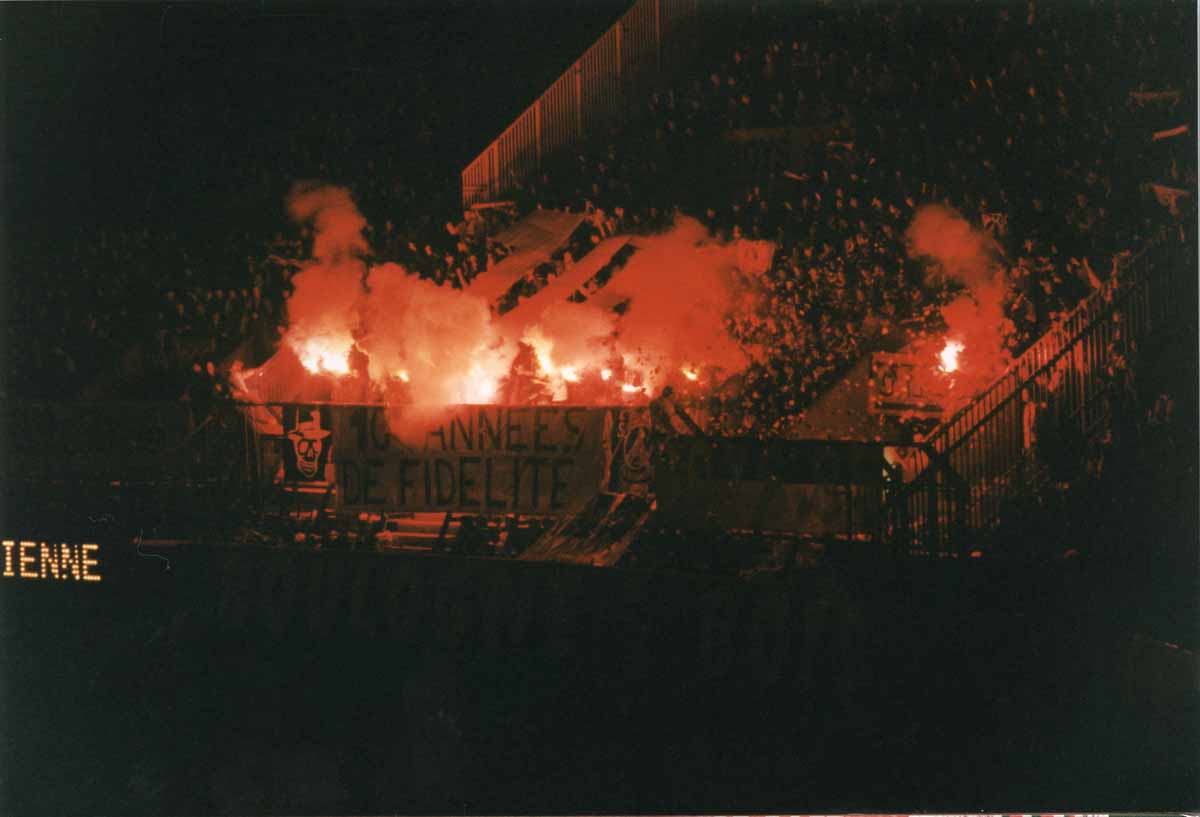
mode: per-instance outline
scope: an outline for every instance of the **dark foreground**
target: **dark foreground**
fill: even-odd
[[[1197,734],[1196,653],[1154,637],[1133,593],[1138,577],[1096,572],[1075,559],[1035,573],[985,561],[893,564],[833,560],[825,567],[752,581],[697,574],[658,574],[462,558],[210,548],[168,552],[166,559],[107,551],[102,583],[4,580],[3,589],[4,697],[4,814],[654,811],[931,809],[1170,810],[1198,802],[1194,762]]]

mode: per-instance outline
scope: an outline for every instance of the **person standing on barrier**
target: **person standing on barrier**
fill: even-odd
[[[1024,481],[1028,484],[1034,482],[1037,469],[1039,418],[1047,407],[1043,401],[1035,400],[1031,388],[1027,386],[1021,390],[1023,456],[1025,465],[1024,472]]]
[[[700,426],[674,401],[674,389],[670,386],[665,386],[659,397],[651,401],[649,405],[651,424],[651,439],[656,443],[678,434],[673,418],[678,418],[691,433],[702,437],[704,433]]]
[[[674,392],[672,386],[665,386],[659,397],[649,403],[650,425],[649,443],[651,462],[656,464],[663,463],[668,454],[668,441],[680,434],[674,423],[674,418],[678,418],[690,432],[698,436],[704,436],[702,429],[692,419],[674,400]]]

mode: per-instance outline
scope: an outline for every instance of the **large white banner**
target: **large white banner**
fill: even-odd
[[[400,416],[381,407],[330,407],[332,421],[331,450],[339,506],[347,510],[446,511],[487,514],[521,513],[557,515],[575,512],[599,491],[645,492],[651,476],[645,407],[494,406],[450,406],[431,414],[426,410]]]

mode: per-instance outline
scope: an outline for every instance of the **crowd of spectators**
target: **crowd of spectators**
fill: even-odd
[[[518,211],[559,206],[587,213],[588,241],[620,231],[643,232],[664,228],[677,210],[699,217],[722,239],[771,239],[777,246],[758,317],[729,323],[734,336],[768,351],[750,368],[730,406],[740,426],[779,431],[840,373],[869,351],[939,327],[938,306],[954,295],[953,286],[928,277],[923,263],[910,257],[903,236],[917,206],[944,203],[996,238],[1005,268],[1011,352],[1018,353],[1115,269],[1115,259],[1139,245],[1168,213],[1141,188],[1149,180],[1195,190],[1195,158],[1175,147],[1194,136],[1151,142],[1154,128],[1189,121],[1194,77],[1187,60],[1188,9],[1183,4],[1058,6],[1030,2],[976,6],[853,3],[804,6],[768,2],[738,8],[690,72],[654,94],[624,122],[554,162],[511,192]],[[439,182],[404,151],[346,125],[339,112],[312,111],[308,122],[228,159],[233,227],[217,250],[188,235],[142,229],[88,233],[70,241],[26,242],[16,248],[8,337],[9,390],[43,397],[103,392],[103,383],[143,383],[146,395],[177,397],[179,387],[253,333],[273,332],[285,321],[289,282],[311,233],[287,222],[278,204],[298,177],[345,184],[366,216],[373,261],[394,261],[441,285],[460,287],[505,255],[481,212],[460,221],[449,179],[441,202],[427,194]],[[1130,91],[1180,90],[1173,102],[1133,105]],[[414,146],[430,142],[434,127],[419,118],[408,122]],[[335,133],[339,151],[317,153],[324,132]],[[1194,215],[1194,197],[1186,197],[1184,216]]]
[[[283,319],[288,270],[265,259],[249,262],[196,254],[192,244],[173,234],[142,230],[107,232],[50,245],[29,241],[12,248],[12,277],[6,333],[8,387],[16,394],[45,398],[93,397],[113,399],[176,398],[190,368],[216,361],[260,327]]]
[[[698,216],[722,239],[768,239],[778,246],[759,316],[730,322],[735,337],[768,349],[729,408],[756,416],[736,426],[779,431],[837,375],[870,350],[942,328],[939,308],[959,289],[928,273],[926,262],[910,257],[904,234],[918,206],[946,204],[995,240],[1005,287],[1005,343],[1015,356],[1118,270],[1120,262],[1163,225],[1195,213],[1194,197],[1185,197],[1183,214],[1145,195],[1148,178],[1194,191],[1197,165],[1178,145],[1195,145],[1189,133],[1158,145],[1154,132],[1189,120],[1194,84],[1185,39],[1167,35],[1188,25],[1188,9],[1180,4],[1127,7],[1099,2],[1083,9],[1029,3],[952,6],[837,4],[806,7],[802,16],[766,2],[723,29],[716,54],[679,82],[652,95],[642,114],[517,188],[521,206],[565,207],[589,212],[605,230],[649,231],[664,226],[676,209]],[[1179,90],[1180,96],[1142,104],[1131,93],[1159,89]]]
[[[298,124],[240,144],[236,151],[215,150],[173,180],[176,186],[196,191],[195,202],[165,202],[134,226],[101,213],[87,225],[40,224],[26,229],[7,248],[9,292],[5,305],[3,394],[42,399],[175,399],[215,391],[221,378],[207,373],[249,337],[260,337],[266,347],[284,323],[291,279],[311,248],[312,227],[290,223],[284,202],[296,182],[323,181],[346,186],[368,218],[372,260],[399,260],[437,282],[455,281],[455,267],[469,269],[488,258],[486,240],[478,229],[461,238],[437,229],[437,220],[458,197],[451,178],[443,178],[411,157],[432,139],[432,123],[419,118],[389,144],[357,137],[342,109],[322,107],[305,113]],[[407,111],[398,102],[373,102],[374,125],[402,118]],[[286,122],[283,99],[264,101],[268,120]],[[218,200],[209,210],[203,202]]]

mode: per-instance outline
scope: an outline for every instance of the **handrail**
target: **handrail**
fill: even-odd
[[[1093,320],[1088,316],[1089,311],[1110,302],[1118,288],[1129,281],[1122,274],[1116,274],[1099,289],[1084,298],[1067,315],[1056,322],[999,376],[968,403],[953,413],[949,419],[943,420],[925,440],[936,446],[939,438],[950,438],[956,423],[971,411],[974,406],[983,401],[1007,383],[1014,372],[1019,372],[1026,368],[1033,367],[1026,380],[1051,366],[1070,342],[1062,339],[1064,329],[1084,319]],[[1150,242],[1135,255],[1127,259],[1120,265],[1119,269],[1127,269],[1142,262],[1150,251],[1159,245],[1155,242]],[[957,442],[949,442],[941,450],[950,450]],[[1078,332],[1069,332],[1072,341],[1078,336]]]
[[[463,207],[497,198],[541,167],[547,157],[581,143],[589,131],[621,117],[634,93],[643,89],[645,82],[660,74],[664,67],[685,57],[694,41],[689,35],[698,19],[699,0],[639,0],[548,87],[545,91],[493,140],[461,173]]]
[[[1060,429],[1075,429],[1085,440],[1111,413],[1108,369],[1119,355],[1128,357],[1136,344],[1195,305],[1194,258],[1181,256],[1160,238],[1121,265],[1113,279],[1088,297],[1037,341],[995,381],[928,436],[925,446],[941,460],[938,468],[928,467],[889,503],[888,523],[893,541],[921,554],[952,556],[970,539],[989,529],[999,518],[1002,503],[1018,489],[1038,489],[1047,477],[1034,461],[1036,424],[1046,416],[1058,417]]]

